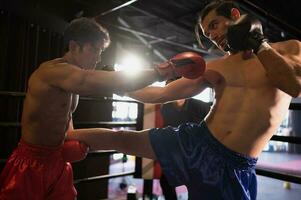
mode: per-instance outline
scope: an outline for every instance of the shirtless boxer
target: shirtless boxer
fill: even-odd
[[[189,65],[185,73],[185,66],[179,64],[177,70],[171,61],[156,65],[154,69],[142,70],[138,77],[129,77],[126,72],[121,71],[117,72],[95,71],[95,64],[99,61],[101,53],[109,45],[110,39],[107,31],[93,20],[86,18],[79,18],[71,22],[66,29],[64,33],[64,37],[68,50],[63,57],[48,61],[43,63],[34,71],[29,80],[27,93],[25,98],[22,116],[22,136],[19,145],[8,160],[0,178],[0,199],[26,199],[30,200],[53,199],[74,199],[76,196],[76,191],[73,185],[72,169],[70,163],[66,162],[85,155],[86,146],[77,142],[69,142],[63,146],[66,134],[73,131],[72,118],[72,114],[77,106],[79,95],[104,94],[111,92],[122,93],[139,89],[144,87],[159,79],[162,80],[172,78],[175,76],[189,76],[194,66],[198,67],[200,65]],[[182,59],[182,54],[173,59],[177,61]],[[170,71],[170,64],[174,70]],[[183,55],[187,60],[187,54]],[[84,130],[81,132],[86,132],[89,130]]]
[[[202,199],[256,199],[257,189],[255,166],[259,155],[277,129],[287,113],[292,97],[301,96],[300,82],[301,46],[300,41],[291,40],[269,44],[262,33],[262,28],[259,21],[247,15],[241,16],[239,9],[232,2],[218,2],[210,3],[199,15],[199,24],[204,34],[222,50],[229,53],[225,56],[209,62],[202,77],[192,80],[182,78],[173,82],[162,88],[158,87],[148,87],[128,94],[133,98],[146,103],[161,103],[191,97],[210,87],[215,90],[215,102],[205,120],[199,124],[185,123],[176,128],[172,127],[139,131],[114,131],[107,129],[95,129],[89,134],[78,132],[68,137],[71,139],[77,139],[83,141],[94,149],[115,149],[121,152],[154,159],[158,159],[170,183],[175,186],[186,185],[189,193],[189,199],[197,200]]]

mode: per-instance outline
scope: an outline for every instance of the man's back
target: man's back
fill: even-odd
[[[208,70],[205,76],[209,82],[213,85],[216,93],[216,102],[213,107],[211,113],[206,120],[208,126],[213,135],[226,146],[235,151],[248,155],[256,157],[262,150],[267,142],[278,127],[286,114],[291,98],[289,95],[272,86],[267,77],[263,67],[255,56],[247,60],[243,60],[241,52],[212,62],[208,64]]]

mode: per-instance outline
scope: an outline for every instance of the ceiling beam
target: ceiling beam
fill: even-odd
[[[190,32],[193,31],[193,28],[190,26],[186,24],[177,22],[177,21],[170,19],[166,17],[160,16],[156,14],[151,13],[143,9],[142,9],[132,5],[128,7],[139,12],[147,16],[154,17],[154,18],[158,18],[162,21],[166,23],[169,23],[174,25],[178,27],[179,28],[186,30]]]
[[[101,13],[94,17],[95,18],[97,19],[98,18],[111,13],[127,6],[129,6],[129,5],[134,3],[138,1],[139,0],[130,0],[118,6],[113,8]]]
[[[152,45],[148,43],[148,41],[137,33],[138,32],[132,31],[131,33],[143,43],[147,48],[151,49],[156,56],[162,60],[160,61],[166,61],[167,59],[161,52],[154,48],[153,47]],[[119,23],[120,23],[125,27],[129,29],[131,28],[129,24],[123,19],[120,17],[118,17],[118,19]]]
[[[111,24],[103,22],[103,23],[107,25],[118,29],[121,30],[137,34],[138,35],[149,38],[155,40],[160,40],[161,42],[169,44],[175,46],[181,47],[186,49],[209,55],[211,55],[213,54],[209,52],[203,49],[202,49],[188,45],[179,43],[177,42],[172,41],[162,38],[146,33],[135,30],[131,28],[128,28],[123,26]]]

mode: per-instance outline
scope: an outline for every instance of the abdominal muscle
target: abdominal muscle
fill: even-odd
[[[22,139],[27,142],[32,144],[50,146],[57,146],[63,143],[69,124],[71,117],[71,112],[72,99],[71,94],[66,93],[62,92],[55,88],[48,88],[43,90],[39,89],[29,89],[26,96],[23,108],[22,121]],[[35,84],[40,86],[43,84]],[[48,93],[44,93],[45,90]]]
[[[213,136],[228,148],[242,154],[253,157],[257,157],[261,152],[269,140],[276,131],[286,114],[290,103],[291,98],[286,94],[276,89],[268,87],[264,88],[248,89],[240,89],[228,87],[226,95],[222,95],[215,105],[213,107],[211,112],[205,120],[210,131],[212,132]]]
[[[40,110],[36,116],[32,116],[26,117],[26,113],[22,115],[24,115],[22,122],[22,139],[29,143],[38,145],[53,146],[57,146],[61,144],[64,140],[68,126],[69,118],[65,115],[59,115],[59,113],[53,114],[45,112],[44,113]],[[29,114],[34,114],[33,112]]]

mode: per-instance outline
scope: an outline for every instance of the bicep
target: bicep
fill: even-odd
[[[171,83],[166,86],[164,92],[167,96],[167,98],[169,101],[174,100],[188,98],[192,97],[200,93],[209,86],[208,82],[202,77],[201,77],[197,79],[190,79],[182,78],[175,81]]]
[[[292,40],[288,41],[285,49],[287,53],[286,54],[285,56],[288,61],[292,67],[293,70],[299,86],[299,93],[298,97],[300,97],[301,95],[301,42],[297,40]]]
[[[297,40],[288,40],[290,41],[280,42],[275,44],[275,47],[276,51],[287,59],[291,61],[292,62],[298,63],[300,66],[301,60],[301,42]],[[273,46],[274,48],[274,45],[272,45]]]
[[[287,93],[294,97],[300,97],[301,95],[301,44],[299,41],[295,40],[290,40],[288,41],[280,42],[273,45],[273,47],[276,51],[278,56],[270,61],[275,63],[279,66],[278,68],[274,67],[271,71],[274,72],[274,75],[270,77],[276,77],[274,81],[275,85],[282,90]],[[277,78],[280,76],[286,76],[286,80],[280,82]]]
[[[207,87],[209,86],[205,83],[207,83],[203,77],[196,79],[190,79],[182,78],[177,80],[170,83],[164,87],[159,87],[151,86],[143,88],[143,89],[128,93],[126,94],[129,96],[139,101],[141,101],[145,103],[163,103],[180,99],[187,98],[194,96],[201,92]]]

